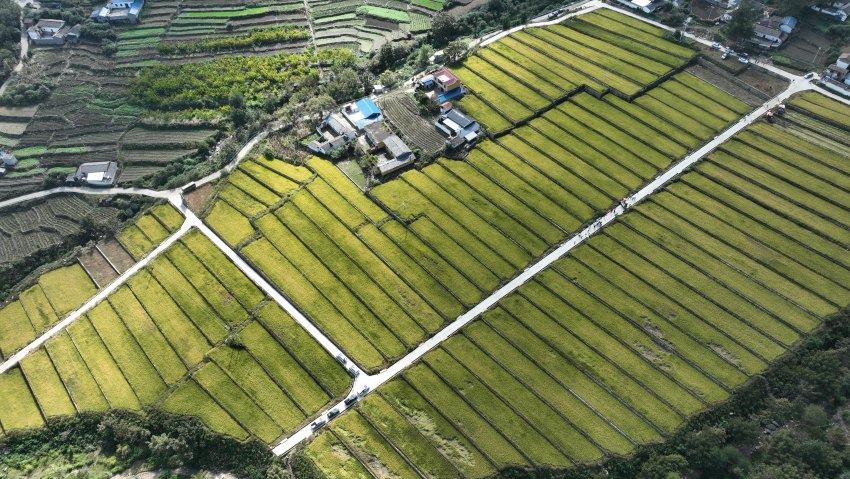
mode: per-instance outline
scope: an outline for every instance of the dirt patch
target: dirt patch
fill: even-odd
[[[100,288],[102,288],[118,277],[118,273],[113,268],[97,248],[90,248],[81,254],[79,258],[80,263],[93,279]]]
[[[186,202],[191,211],[197,214],[200,214],[215,191],[213,185],[208,183],[185,195]]]
[[[396,23],[390,21],[382,20],[375,18],[369,17],[366,21],[365,26],[383,30],[392,31],[396,31],[400,30],[400,24]]]
[[[771,97],[778,95],[788,87],[789,81],[752,68],[750,68],[735,77]]]
[[[737,98],[751,106],[756,106],[761,104],[769,98],[766,94],[749,86],[747,83],[711,64],[700,64],[687,69],[690,73]]]
[[[98,245],[98,246],[103,254],[115,267],[120,273],[122,273],[134,265],[135,262],[122,246],[114,239],[110,239]]]
[[[693,0],[690,5],[691,13],[695,16],[703,20],[710,21],[716,21],[727,11],[704,0]]]
[[[810,27],[805,26],[794,33],[777,53],[792,60],[792,62],[804,68],[808,68],[816,70],[826,66],[826,62],[827,52],[831,46],[831,42],[825,35]]]

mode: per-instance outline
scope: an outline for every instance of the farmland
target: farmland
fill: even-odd
[[[407,171],[398,179],[372,189],[372,197],[365,196],[328,162],[314,157],[303,167],[293,167],[277,160],[258,159],[241,165],[220,192],[205,221],[245,256],[364,368],[375,369],[394,361],[587,222],[745,112],[750,108],[689,74],[681,73],[666,82],[683,105],[702,104],[718,97],[725,105],[712,114],[671,116],[607,94],[602,100],[582,92],[498,140],[482,142],[464,162],[442,159],[420,171]],[[690,130],[679,128],[680,116],[704,127]],[[627,121],[633,123],[630,132],[615,127]],[[387,209],[403,222],[389,218]]]
[[[159,244],[171,233],[180,227],[183,221],[182,217],[170,204],[161,204],[152,208],[123,230],[113,239],[91,248],[75,262],[40,275],[35,284],[26,289],[14,300],[5,305],[0,311],[0,358],[7,358],[51,327],[67,314],[80,306],[134,261],[126,251],[138,259]],[[67,214],[75,206],[89,206],[77,197],[60,197],[47,199],[45,204],[51,204]],[[45,216],[39,221],[50,222],[49,217]]]
[[[348,374],[276,304],[271,302],[210,242],[196,231],[186,235],[100,303],[2,377],[4,403],[14,402],[16,410],[0,419],[4,432],[39,425],[50,417],[115,408],[138,410],[147,405],[160,404],[167,411],[198,416],[212,430],[242,439],[253,436],[270,443],[304,422],[331,399],[344,393],[349,384]],[[41,279],[48,299],[57,280]],[[59,304],[57,313],[67,311],[69,304]],[[64,272],[64,283],[78,284]],[[229,346],[237,336],[242,347]],[[89,297],[93,291],[79,291],[79,296]],[[72,294],[64,284],[63,293]]]
[[[845,167],[850,155],[835,155],[835,149],[850,138],[846,125],[841,136],[828,137],[815,130],[807,131],[818,144],[785,134],[786,120],[778,120],[776,125],[760,122],[741,132],[689,172],[552,265],[357,406],[335,421],[308,446],[306,453],[328,477],[344,477],[337,464],[375,476],[487,477],[505,466],[564,467],[595,461],[607,454],[622,454],[671,434],[689,416],[729,397],[733,390],[758,373],[850,300],[850,265],[842,251],[850,219],[846,214],[848,175]],[[850,109],[816,94],[804,94],[789,103],[822,118],[842,118]]]
[[[82,233],[80,224],[86,217],[100,224],[111,225],[116,221],[118,210],[107,206],[99,207],[78,196],[69,195],[52,197],[42,201],[26,203],[12,211],[7,209],[0,219],[0,234],[4,238],[0,245],[0,264],[12,265],[33,254],[58,245],[70,237]]]
[[[494,132],[501,132],[548,109],[553,102],[580,91],[588,91],[597,96],[610,92],[627,99],[631,99],[672,74],[695,57],[696,51],[664,39],[663,30],[639,31],[624,23],[626,16],[603,9],[551,27],[526,29],[499,40],[465,61],[463,65],[453,70],[474,95],[461,100],[460,105]]]

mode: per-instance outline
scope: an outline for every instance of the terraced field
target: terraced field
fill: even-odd
[[[77,262],[51,271],[40,276],[36,284],[23,291],[18,297],[0,309],[0,359],[6,359],[50,328],[66,315],[80,306],[95,294],[105,284],[98,281],[99,275],[88,267],[93,260]],[[156,206],[122,231],[118,236],[121,245],[128,251],[141,255],[150,251],[170,234],[181,226],[183,218],[169,203]],[[74,205],[76,197],[61,197],[47,201],[55,206]],[[106,262],[111,261],[109,254],[103,253]],[[98,250],[98,254],[109,249]]]
[[[336,420],[307,447],[307,454],[328,477],[487,477],[505,466],[564,467],[594,461],[608,454],[624,454],[645,443],[657,441],[677,428],[686,417],[728,397],[734,388],[761,371],[828,316],[850,302],[850,262],[844,252],[850,224],[848,154],[835,154],[850,138],[848,122],[836,137],[810,130],[817,143],[786,134],[786,120],[775,125],[759,122],[737,135],[692,170],[574,250],[426,356],[421,361]],[[838,120],[850,116],[850,108],[809,92],[789,103],[816,116]]]
[[[625,99],[630,99],[651,88],[692,60],[697,51],[665,39],[663,30],[646,25],[639,30],[630,25],[630,17],[604,8],[551,27],[525,29],[491,44],[453,70],[473,94],[460,101],[460,105],[494,132],[498,133],[536,116],[550,107],[553,102],[583,90],[599,96],[609,91]]]
[[[253,436],[269,443],[302,424],[333,398],[340,396],[349,388],[349,376],[327,353],[276,304],[271,302],[210,242],[196,230],[185,236],[93,309],[1,377],[0,400],[6,405],[0,412],[2,432],[40,425],[50,417],[115,408],[139,410],[144,406],[158,404],[167,411],[198,416],[210,429],[242,439]]]
[[[346,0],[342,1],[320,0],[309,0],[311,22],[315,33],[317,47],[341,47],[367,52],[379,49],[384,43],[406,38],[408,34],[416,37],[424,35],[430,30],[432,13],[443,8],[445,2],[429,0],[425,2],[415,0],[409,3],[405,0]]]

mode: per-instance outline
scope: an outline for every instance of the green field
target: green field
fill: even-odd
[[[850,158],[836,156],[825,136],[818,145],[787,135],[781,127],[758,122],[726,143],[696,167],[546,269],[391,382],[344,415],[307,447],[306,454],[330,477],[343,477],[326,469],[332,463],[351,471],[366,469],[375,478],[387,473],[403,477],[412,468],[439,477],[487,477],[503,466],[563,467],[596,461],[602,455],[629,453],[635,446],[656,441],[676,430],[688,416],[728,398],[736,388],[761,371],[850,300],[850,260],[840,252],[850,220],[843,210],[850,173],[841,168]],[[653,161],[642,143],[621,141],[603,125],[584,117],[583,140],[592,131],[647,162]],[[652,142],[657,152],[673,155],[682,148],[670,136],[664,143]],[[809,103],[850,115],[850,109],[807,94]],[[682,99],[709,90],[687,78],[670,92],[690,83],[690,91],[676,94]],[[342,445],[354,454],[337,464],[331,455]],[[720,99],[732,111],[745,109],[727,97]],[[595,111],[592,100],[581,99],[586,112]],[[569,102],[561,109],[579,119]],[[446,178],[438,182],[450,191]],[[623,156],[617,163],[631,166]],[[840,141],[850,140],[847,130]]]
[[[187,234],[107,298],[0,378],[3,383],[0,400],[13,406],[0,413],[0,424],[6,432],[38,425],[49,417],[116,408],[134,410],[160,403],[167,411],[198,416],[212,430],[242,439],[251,434],[268,443],[305,423],[330,401],[343,395],[350,386],[350,379],[343,369],[275,303],[265,303],[263,294],[206,238],[194,231]],[[168,218],[172,227],[180,223],[167,210],[153,209],[157,217]],[[239,335],[242,346],[227,346],[225,338]],[[38,304],[37,300],[28,298],[26,304]]]

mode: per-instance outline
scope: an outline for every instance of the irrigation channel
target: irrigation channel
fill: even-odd
[[[352,391],[361,398],[393,378],[469,323],[563,256],[614,221],[638,203],[656,192],[723,143],[796,93],[813,89],[837,101],[850,105],[850,101],[812,85],[817,78],[805,79],[767,65],[758,65],[791,81],[788,88],[716,136],[708,143],[658,175],[655,179],[633,194],[625,198],[612,210],[569,238],[556,249],[523,271],[506,284],[462,315],[404,357],[378,373],[368,375],[355,365],[349,372],[355,377]],[[182,226],[149,254],[121,275],[82,306],[0,365],[0,375],[15,366],[26,356],[86,313],[193,228],[197,229],[207,237],[249,278],[285,310],[334,357],[342,357],[349,364],[355,364],[339,347],[311,322],[282,294],[188,208],[182,194],[183,187],[163,191],[135,188],[120,188],[98,189],[82,187],[60,187],[28,194],[0,202],[0,208],[57,194],[70,193],[98,195],[130,194],[166,199],[184,215],[185,219]],[[193,183],[199,186],[216,180],[234,169],[262,139],[283,126],[275,123],[251,138],[227,166],[216,172]],[[311,425],[306,425],[273,448],[274,454],[283,455],[314,432]],[[341,411],[347,407],[343,401],[326,409]],[[599,8],[599,2],[584,3],[584,9]],[[635,15],[606,5],[605,7],[639,18]],[[330,420],[325,412],[319,419]],[[704,44],[708,40],[693,38]]]

